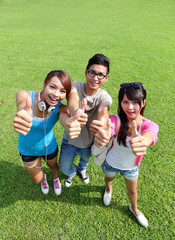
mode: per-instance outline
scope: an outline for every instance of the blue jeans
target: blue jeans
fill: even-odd
[[[89,165],[91,153],[91,147],[85,148],[78,148],[72,145],[68,144],[67,140],[63,139],[62,142],[60,155],[60,159],[59,159],[61,171],[66,175],[70,177],[74,177],[77,173],[77,170],[81,173],[85,172],[88,165]],[[80,155],[80,161],[77,168],[73,165],[74,160],[77,155]]]

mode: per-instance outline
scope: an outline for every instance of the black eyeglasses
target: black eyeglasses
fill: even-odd
[[[140,89],[138,88],[142,87],[142,83],[138,82],[133,82],[135,83],[124,83],[120,85],[121,90],[122,89],[126,89],[130,87],[131,86],[135,89]]]
[[[96,73],[95,71],[91,70],[87,70],[87,72],[90,77],[95,77],[96,75],[99,80],[105,79],[104,78],[108,75],[105,75],[101,73]]]

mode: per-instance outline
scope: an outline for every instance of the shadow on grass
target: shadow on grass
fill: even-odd
[[[0,208],[3,208],[14,203],[19,200],[39,201],[40,202],[53,201],[63,203],[67,203],[79,205],[96,206],[102,207],[106,208],[103,203],[102,199],[104,191],[104,186],[95,185],[91,185],[91,182],[87,185],[83,184],[80,177],[76,176],[74,182],[70,188],[65,188],[64,183],[65,175],[60,172],[59,175],[61,180],[62,186],[62,192],[60,196],[56,196],[53,189],[52,179],[52,175],[49,168],[44,168],[44,171],[47,175],[48,182],[50,187],[49,194],[47,195],[43,195],[40,188],[40,184],[38,185],[34,184],[26,171],[23,166],[17,165],[13,163],[0,160],[0,181],[1,185],[0,192]],[[121,212],[131,216],[126,206],[117,205],[115,202],[111,202],[111,203],[108,209],[116,209]]]
[[[44,168],[44,172],[47,174],[47,178],[50,188],[48,195],[43,195],[40,188],[40,184],[38,185],[34,184],[26,171],[23,166],[17,165],[11,162],[4,161],[3,162],[1,158],[0,163],[0,181],[1,185],[0,192],[0,208],[6,207],[6,206],[10,205],[19,200],[24,200],[43,201],[50,200],[60,202],[64,202],[71,203],[79,205],[102,205],[101,197],[104,191],[104,187],[98,186],[93,186],[89,184],[87,185],[83,184],[80,178],[76,176],[75,182],[73,184],[70,188],[66,188],[64,185],[65,176],[60,172],[59,175],[62,185],[62,193],[60,196],[56,196],[53,189],[52,176],[50,169],[48,167]],[[100,193],[100,197],[95,197],[98,192]]]

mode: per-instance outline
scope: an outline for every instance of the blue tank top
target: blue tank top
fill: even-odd
[[[53,128],[58,120],[57,114],[58,108],[63,104],[61,103],[62,102],[58,103],[53,111],[48,118],[37,118],[37,117],[33,115],[33,118],[31,130],[29,132],[26,136],[19,134],[18,141],[18,148],[19,152],[23,155],[34,156],[42,156],[46,155],[51,154],[55,151],[57,147],[57,143],[55,137],[53,133]],[[33,109],[34,102],[35,96],[35,92],[29,91],[32,101],[32,106],[31,108]],[[47,146],[46,148],[46,144],[47,142]]]

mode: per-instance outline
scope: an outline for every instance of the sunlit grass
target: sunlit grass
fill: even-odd
[[[1,121],[0,128],[0,155],[0,214],[0,239],[88,239],[175,239],[174,206],[174,120],[175,58],[174,50],[175,44],[174,22],[175,18],[174,13],[175,4],[172,0],[146,1],[121,1],[117,0],[87,1],[76,0],[72,1],[40,0],[36,1],[16,0],[8,0],[0,2],[0,46],[0,56],[1,61],[0,68],[1,75],[0,104]],[[111,115],[117,112],[117,94],[121,82],[141,81],[147,90],[147,103],[145,116],[159,124],[160,130],[158,143],[149,149],[141,164],[138,186],[138,206],[148,219],[149,227],[145,229],[139,225],[128,210],[129,201],[126,192],[123,178],[119,175],[113,183],[113,197],[110,207],[105,207],[102,202],[102,197],[104,190],[103,172],[91,162],[88,168],[90,179],[89,185],[84,185],[77,175],[70,189],[64,188],[64,176],[60,171],[60,175],[63,191],[59,197],[54,194],[52,183],[52,175],[46,166],[43,171],[47,173],[50,187],[49,195],[45,196],[41,193],[40,186],[34,185],[20,162],[17,147],[17,134],[13,131],[12,121],[16,110],[15,97],[18,90],[22,89],[39,91],[48,72],[55,69],[62,69],[68,72],[74,81],[85,81],[84,72],[88,59],[96,53],[103,53],[111,59],[110,77],[103,87],[113,97],[113,104],[110,110]],[[54,130],[59,147],[62,139],[63,130],[58,122]]]

